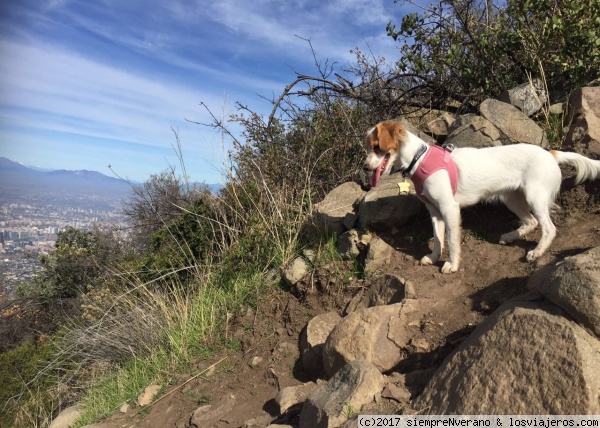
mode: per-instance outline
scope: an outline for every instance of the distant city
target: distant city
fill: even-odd
[[[4,158],[0,158],[0,296],[13,296],[16,288],[21,281],[30,281],[41,268],[39,260],[40,255],[52,251],[55,245],[58,233],[70,227],[86,230],[111,230],[122,227],[127,222],[122,213],[122,201],[126,199],[131,189],[130,184],[98,173],[86,171],[84,175],[79,171],[41,172],[30,169]]]

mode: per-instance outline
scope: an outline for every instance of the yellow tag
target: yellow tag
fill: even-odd
[[[409,194],[410,184],[408,181],[404,181],[399,183],[398,184],[400,190],[400,194],[402,195],[406,195]]]

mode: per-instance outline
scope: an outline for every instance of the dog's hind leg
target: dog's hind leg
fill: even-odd
[[[535,248],[527,253],[526,258],[528,261],[532,261],[540,257],[550,245],[556,235],[556,228],[552,222],[550,216],[548,204],[539,206],[537,207],[535,203],[532,207],[533,214],[539,223],[541,228],[542,235],[538,244]]]
[[[437,262],[440,258],[444,247],[445,231],[445,224],[441,214],[437,207],[429,203],[425,203],[430,214],[433,228],[434,242],[432,252],[424,257],[420,260],[420,265],[431,265]]]
[[[518,190],[506,195],[503,200],[506,206],[520,218],[521,225],[518,229],[502,235],[500,238],[500,244],[509,244],[533,231],[537,227],[538,222],[534,216],[532,215],[530,207],[522,191]]]

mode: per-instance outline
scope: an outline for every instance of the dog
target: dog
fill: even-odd
[[[461,221],[460,209],[484,201],[501,201],[520,218],[520,228],[500,236],[500,244],[509,244],[531,232],[539,225],[541,229],[541,239],[535,248],[526,254],[526,260],[532,261],[540,257],[547,249],[556,235],[556,229],[550,217],[550,210],[560,189],[562,178],[559,164],[571,164],[577,171],[574,183],[598,179],[600,175],[600,162],[575,153],[544,149],[530,144],[519,144],[482,148],[442,148],[430,145],[405,129],[401,123],[396,121],[385,121],[368,130],[365,143],[367,154],[363,169],[372,172],[370,181],[371,187],[375,187],[381,176],[398,171],[414,182],[417,194],[424,202],[431,216],[434,235],[433,251],[421,259],[419,264],[430,265],[437,263],[442,255],[445,233],[448,233],[449,260],[444,263],[441,269],[443,273],[457,272],[460,263]],[[429,162],[430,158],[438,157],[436,162]]]

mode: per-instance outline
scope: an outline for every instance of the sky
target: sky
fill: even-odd
[[[173,166],[181,172],[176,150],[178,134],[187,174],[191,180],[211,184],[223,184],[229,141],[213,129],[192,122],[211,123],[205,104],[218,118],[234,114],[237,101],[260,114],[269,115],[272,106],[266,99],[278,98],[285,86],[295,79],[295,72],[316,75],[313,55],[306,39],[310,39],[318,59],[338,63],[339,68],[354,61],[352,49],[356,47],[392,61],[398,58],[398,46],[385,34],[388,21],[399,23],[407,8],[390,0],[21,0],[3,2],[0,6],[0,156],[31,166],[49,169],[91,170],[140,182]]]

